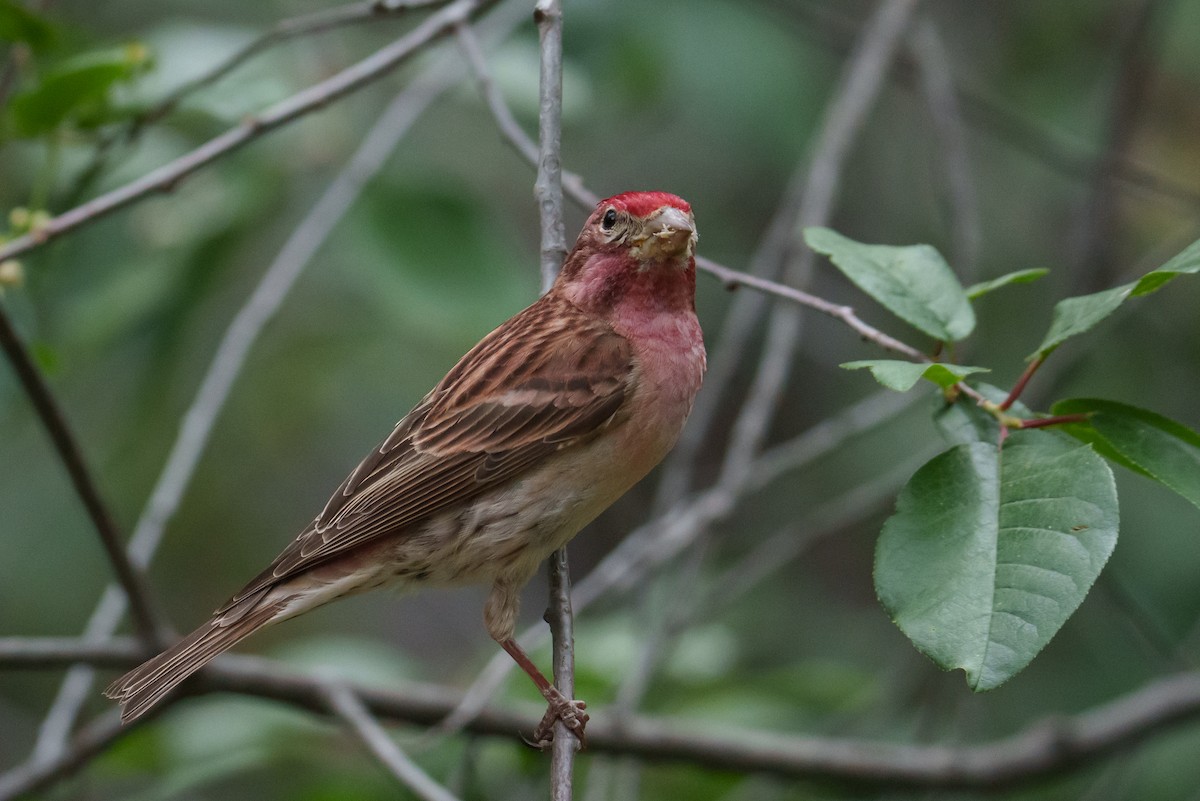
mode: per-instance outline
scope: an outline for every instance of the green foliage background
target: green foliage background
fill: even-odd
[[[1024,268],[1049,267],[1049,277],[986,298],[964,364],[1002,365],[987,380],[1009,386],[1047,328],[1056,299],[1130,282],[1192,242],[1200,231],[1200,4],[1159,2],[1140,50],[1126,57],[1133,0],[947,0],[927,5],[946,42],[958,85],[1031,125],[1033,142],[968,102],[971,167],[980,202],[981,243],[973,253],[958,246],[944,191],[944,161],[925,105],[901,67],[850,159],[832,227],[864,242],[933,243],[967,285]],[[358,460],[478,337],[536,297],[537,229],[531,172],[501,141],[473,86],[466,82],[426,113],[329,241],[254,349],[150,577],[178,626],[197,623],[283,546]],[[688,628],[656,677],[644,711],[724,731],[728,726],[900,742],[980,743],[1014,733],[1044,716],[1082,711],[1200,661],[1200,524],[1188,502],[1140,477],[1119,472],[1122,538],[1096,589],[1030,668],[1000,689],[978,696],[916,652],[876,601],[870,578],[875,540],[893,497],[839,524],[766,582]],[[415,74],[412,67],[222,160],[177,188],[30,254],[23,287],[6,289],[4,301],[40,356],[124,529],[132,528],[218,339],[258,276],[394,92]],[[858,24],[873,3],[702,0],[568,0],[563,160],[598,192],[666,188],[693,202],[704,255],[743,269],[811,139]],[[73,117],[9,128],[0,155],[0,208],[64,209],[166,162],[263,107],[335,71],[399,34],[404,21],[381,21],[300,41],[265,54],[107,155],[97,176],[81,179],[108,121],[157,98],[284,17],[324,6],[314,2],[141,1],[104,4],[63,0],[49,14],[55,39],[34,60],[47,73],[84,53],[118,53],[137,62],[129,80]],[[335,727],[262,701],[211,697],[186,702],[128,740],[50,798],[394,798],[392,782]],[[110,575],[100,547],[10,370],[0,370],[0,635],[77,635]],[[349,599],[254,638],[245,649],[386,684],[418,679],[465,686],[495,650],[480,624],[481,590]],[[1070,396],[1115,398],[1200,427],[1200,288],[1180,280],[1060,347],[1024,398],[1032,405]],[[724,569],[781,526],[816,527],[807,514],[825,502],[938,448],[925,401],[889,424],[847,442],[834,456],[756,492],[716,534],[700,582],[718,585]],[[1099,766],[1003,796],[1024,799],[1196,799],[1200,727],[1190,723]],[[811,317],[771,439],[800,433],[876,388],[838,364],[881,356],[835,322]],[[645,612],[680,591],[669,577],[590,611],[576,623],[579,694],[603,711],[643,645]],[[457,739],[417,754],[430,773],[446,778],[474,754],[464,796],[475,800],[544,797],[546,761],[508,742]],[[928,797],[738,777],[664,765],[646,768],[642,798],[781,799]],[[60,676],[56,672],[0,672],[0,766],[24,759]],[[536,128],[536,34],[529,23],[489,57],[502,89],[528,131]],[[571,546],[578,577],[646,515],[652,487],[640,486]],[[824,263],[810,285],[817,294],[857,305],[864,317],[908,340],[916,339]],[[1185,191],[1137,187],[1102,170],[1117,130],[1126,160]],[[697,304],[712,350],[731,296],[702,276]],[[1144,76],[1134,102],[1114,108],[1116,88],[1131,69]],[[539,618],[545,590],[536,581],[527,594],[525,622]],[[710,481],[720,463],[720,447],[707,448],[698,475]],[[508,696],[531,701],[532,692],[518,676]],[[748,385],[757,353],[747,355],[737,386]],[[582,786],[604,759],[584,758]],[[1088,223],[1101,226],[1089,251],[1082,248]],[[583,215],[569,211],[570,236]]]

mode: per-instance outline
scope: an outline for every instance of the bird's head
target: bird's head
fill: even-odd
[[[696,227],[690,204],[678,196],[663,192],[625,192],[600,202],[587,220],[574,247],[564,263],[556,288],[581,307],[604,311],[623,300],[630,300],[639,304],[669,308],[694,306]]]

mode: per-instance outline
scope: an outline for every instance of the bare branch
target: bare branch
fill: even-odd
[[[540,260],[543,292],[550,288],[567,254],[563,213],[563,196],[561,154],[563,27],[561,0],[538,0],[534,13],[540,40],[539,122],[538,170],[534,188],[539,207],[541,226]],[[553,675],[555,687],[568,699],[574,698],[574,642],[569,570],[566,546],[551,555],[548,566],[549,598],[546,616],[553,642]],[[581,743],[562,720],[554,723],[550,775],[551,797],[553,801],[572,801],[574,755]]]
[[[886,334],[861,320],[850,306],[834,303],[787,285],[728,268],[703,257],[697,257],[697,267],[722,281],[727,288],[746,286],[814,310],[840,320],[856,332],[863,340],[871,342],[886,350],[902,355],[914,361],[929,361],[929,357],[913,347]]]
[[[534,189],[539,206],[541,225],[541,266],[543,291],[548,289],[566,257],[567,249],[562,207],[561,144],[562,82],[562,8],[560,0],[538,0],[534,14],[541,44],[540,79],[538,170]]]
[[[285,42],[301,37],[323,33],[345,26],[385,18],[396,18],[408,12],[445,4],[449,0],[368,0],[364,2],[349,3],[281,20],[264,33],[222,61],[200,75],[178,86],[152,107],[138,116],[134,123],[134,130],[163,118],[170,113],[188,96],[217,82],[257,55]]]
[[[567,699],[574,699],[574,674],[575,668],[571,588],[566,547],[552,553],[548,563],[549,583],[548,607],[545,616],[551,635],[554,683]],[[580,742],[572,731],[560,720],[555,723],[551,757],[551,796],[554,801],[570,801],[572,794],[574,753],[580,749]]]
[[[123,725],[115,710],[110,714],[104,715],[82,729],[69,748],[52,760],[39,762],[32,759],[0,775],[0,801],[12,801],[37,791],[71,775],[109,748],[114,742],[135,731],[142,725],[156,718],[161,710],[154,710],[144,718],[130,725]]]
[[[1049,717],[1012,736],[972,746],[906,745],[836,738],[805,737],[723,729],[721,734],[703,734],[694,720],[684,724],[635,715],[619,726],[602,714],[593,718],[588,727],[589,748],[593,753],[633,755],[649,760],[681,762],[721,771],[760,772],[796,779],[827,779],[864,787],[995,790],[1047,776],[1064,774],[1113,753],[1125,751],[1180,724],[1200,718],[1200,672],[1188,672],[1161,679],[1077,715]],[[283,701],[320,714],[329,714],[328,679],[289,674],[280,664],[259,658],[227,653],[202,671],[192,688],[198,692],[229,691]],[[374,716],[426,726],[444,718],[462,698],[459,694],[442,688],[413,684],[400,691],[380,690],[349,683],[348,687]],[[88,744],[85,752],[71,754],[69,767],[37,768],[38,782],[29,784],[30,769],[22,767],[0,777],[0,801],[21,795],[69,774],[124,731],[108,715],[82,733],[75,748]],[[488,709],[466,726],[471,732],[515,740],[539,721],[542,709],[524,705],[522,712]],[[58,640],[54,651],[64,664],[97,654],[96,645],[80,640],[77,651],[66,653]],[[0,664],[10,665],[12,639],[0,640]],[[18,770],[25,783],[13,789]],[[25,655],[38,649],[22,646]]]
[[[386,108],[349,161],[294,230],[254,290],[227,328],[180,426],[180,430],[131,537],[129,551],[131,562],[143,571],[148,568],[192,478],[220,414],[252,348],[266,324],[275,316],[298,277],[405,135],[434,100],[464,77],[460,64],[448,53],[413,80]],[[65,746],[66,740],[94,684],[94,670],[84,664],[69,671],[43,724],[35,748],[35,758],[53,759]],[[84,635],[90,639],[107,637],[116,629],[126,610],[124,595],[114,587],[107,588],[89,621]],[[506,36],[516,19],[499,28]]]
[[[886,81],[888,69],[920,0],[882,0],[863,30],[820,125],[797,220],[797,229],[829,224],[845,161]],[[761,448],[784,389],[803,320],[794,308],[777,306],[771,316],[764,352],[755,377],[735,424],[719,482],[736,483]],[[799,249],[784,271],[785,280],[798,284],[806,281],[816,257],[810,249]],[[850,312],[844,320],[849,324],[853,316]]]
[[[471,26],[465,24],[458,27],[459,41],[478,86],[492,114],[503,139],[524,159],[537,169],[539,163],[538,146],[521,127],[515,118],[497,87],[477,44]],[[580,175],[560,169],[561,183],[565,194],[582,209],[589,210],[599,202],[600,197],[585,187]]]
[[[115,523],[84,460],[80,446],[59,405],[13,325],[4,307],[0,304],[0,345],[18,377],[43,426],[49,435],[76,491],[85,508],[120,584],[120,590],[130,605],[138,632],[148,645],[158,645],[163,639],[161,632],[166,630],[162,626],[143,574],[127,557]]]
[[[982,236],[979,203],[971,168],[964,120],[954,84],[950,60],[935,23],[927,15],[918,20],[909,39],[909,48],[917,68],[921,90],[928,108],[938,151],[945,168],[937,173],[945,187],[945,205],[953,244],[952,262],[966,282],[976,277],[978,257]]]
[[[62,234],[94,221],[156,192],[169,191],[194,172],[271,131],[293,121],[353,92],[386,75],[427,45],[450,32],[461,22],[476,16],[497,0],[457,0],[429,17],[406,35],[349,68],[296,94],[238,125],[187,154],[131,182],[51,219],[42,227],[0,246],[0,261],[27,252]]]
[[[397,746],[359,697],[346,685],[339,683],[331,683],[326,686],[325,691],[331,709],[351,730],[375,757],[387,768],[398,781],[422,801],[458,801],[457,797],[435,781]]]

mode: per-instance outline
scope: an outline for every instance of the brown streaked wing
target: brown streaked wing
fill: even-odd
[[[403,531],[406,527],[519,475],[555,451],[582,442],[608,425],[616,416],[635,379],[631,344],[602,321],[589,316],[551,293],[489,334],[397,425],[392,434],[355,469],[329,501],[321,514],[271,564],[217,612],[229,610],[242,598],[378,538]]]

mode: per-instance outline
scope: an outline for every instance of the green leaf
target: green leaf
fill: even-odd
[[[1028,357],[1031,359],[1047,355],[1070,337],[1086,332],[1118,308],[1129,296],[1135,285],[1131,283],[1103,291],[1065,299],[1056,304],[1050,329],[1036,351]]]
[[[109,102],[109,93],[116,84],[130,80],[147,65],[149,58],[145,48],[135,44],[120,48],[87,54],[71,59],[44,75],[37,85],[13,97],[9,111],[14,132],[19,136],[32,137],[47,133],[69,119],[93,116]]]
[[[1151,294],[1180,275],[1200,273],[1200,239],[1159,268],[1145,275],[1137,281],[1097,293],[1065,299],[1056,305],[1050,329],[1036,351],[1030,355],[1030,359],[1046,356],[1068,338],[1087,331],[1113,312],[1129,297]]]
[[[995,688],[1024,668],[1055,634],[1083,600],[1115,546],[1118,520],[1116,488],[1109,467],[1092,449],[1047,432],[1014,432],[1001,452],[994,444],[979,442],[959,445],[931,460],[916,473],[898,497],[897,512],[886,522],[876,550],[875,583],[881,603],[916,647],[945,669],[964,669],[970,688],[979,691]]]
[[[805,240],[812,249],[828,256],[845,275],[865,292],[899,317],[925,333],[941,341],[958,341],[969,335],[975,326],[974,312],[957,278],[937,250],[928,245],[898,247],[858,243],[826,228],[809,228],[804,231]]]
[[[938,363],[921,363],[898,360],[877,359],[856,361],[840,364],[841,368],[850,370],[869,369],[876,380],[886,387],[901,392],[909,391],[920,379],[925,378],[943,388],[949,387],[957,383],[970,374],[990,371],[986,368]]]
[[[51,47],[56,41],[58,36],[54,26],[15,0],[0,0],[0,40],[10,42],[23,42],[36,52],[41,52]]]
[[[1068,433],[1092,444],[1099,453],[1128,468],[1157,481],[1200,508],[1200,434],[1184,425],[1151,411],[1113,401],[1097,399],[1069,399],[1055,404],[1052,411],[1054,415],[1090,414],[1088,423],[1066,427]]]
[[[1200,240],[1197,240],[1161,267],[1143,276],[1137,283],[1132,292],[1133,296],[1140,296],[1152,293],[1180,275],[1200,273]]]
[[[995,290],[1011,284],[1028,283],[1040,279],[1050,272],[1044,268],[1037,268],[1011,272],[991,280],[975,284],[965,289],[965,293],[971,301]]]

